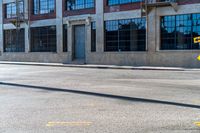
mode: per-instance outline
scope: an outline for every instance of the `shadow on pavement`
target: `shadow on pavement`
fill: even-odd
[[[149,103],[158,104],[171,105],[175,106],[184,107],[200,109],[200,105],[196,105],[181,103],[174,102],[164,101],[149,99],[140,98],[124,96],[110,94],[98,93],[94,92],[90,92],[78,90],[64,89],[60,88],[46,87],[39,86],[27,85],[12,83],[10,83],[0,82],[0,85],[9,86],[19,87],[35,89],[42,90],[50,91],[63,92],[79,94],[86,95],[95,96],[99,97],[110,98],[114,99],[130,101],[134,102],[138,102]]]

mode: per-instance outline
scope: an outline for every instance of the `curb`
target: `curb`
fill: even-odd
[[[160,67],[140,67],[126,66],[122,66],[106,65],[91,65],[87,64],[81,65],[70,64],[48,63],[42,63],[26,62],[0,62],[0,64],[11,65],[21,65],[38,66],[42,66],[59,67],[65,67],[78,68],[82,68],[99,69],[111,69],[128,70],[155,70],[160,71],[158,70],[165,71],[182,71],[191,70],[189,69],[180,68]]]

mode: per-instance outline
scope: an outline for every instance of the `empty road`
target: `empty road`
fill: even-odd
[[[36,66],[26,65],[10,65],[0,64],[0,133],[200,133],[200,71],[171,71],[125,70],[103,69],[71,68],[65,67]]]

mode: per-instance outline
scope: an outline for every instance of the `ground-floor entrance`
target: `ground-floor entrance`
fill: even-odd
[[[85,25],[76,25],[78,26],[74,26],[74,59],[77,60],[85,60]]]

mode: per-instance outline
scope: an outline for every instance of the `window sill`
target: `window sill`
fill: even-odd
[[[135,4],[141,3],[139,2],[130,2],[128,3],[117,4],[113,4],[111,5],[107,4],[108,7],[117,6],[123,5],[122,6],[124,5]]]
[[[39,53],[42,54],[40,53],[49,54],[59,54],[56,52],[35,52],[31,51],[28,53],[37,53],[35,54]]]
[[[5,51],[2,53],[9,54],[17,54],[26,53],[24,52],[5,52]]]
[[[105,51],[102,53],[115,54],[143,54],[149,52],[147,51]]]
[[[199,50],[158,50],[155,52],[200,52],[200,48]]]
[[[65,12],[70,12],[77,11],[88,10],[92,10],[96,8],[93,7],[91,8],[85,8],[79,9],[69,10],[65,10]]]
[[[57,12],[48,12],[50,13],[38,14],[31,14],[31,16],[44,16],[52,14],[55,14]]]

